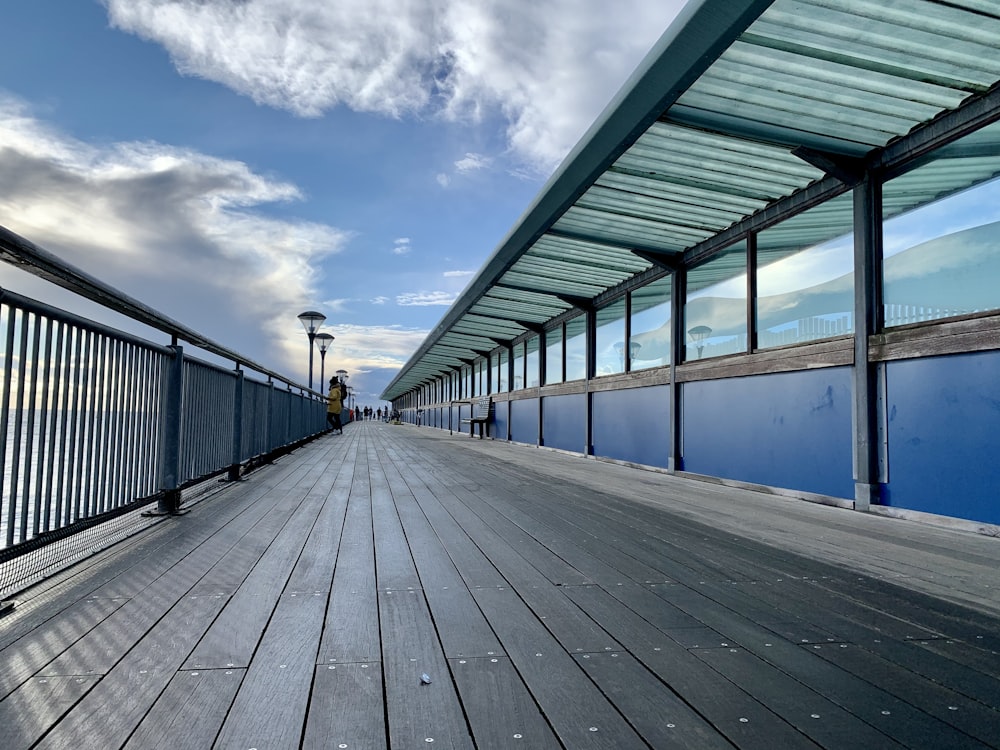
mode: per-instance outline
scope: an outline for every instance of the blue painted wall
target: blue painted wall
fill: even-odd
[[[669,385],[593,393],[593,437],[594,455],[666,468],[670,453],[669,404]]]
[[[512,441],[529,444],[537,444],[538,438],[538,412],[539,404],[538,399],[511,401],[511,437]]]
[[[586,394],[570,394],[572,395],[548,396],[543,398],[543,438],[545,446],[574,452],[583,453],[587,444],[586,425]]]
[[[490,425],[489,430],[489,435],[498,440],[507,440],[509,402],[494,402],[493,407],[493,420]]]
[[[1000,521],[1000,352],[985,352],[914,360],[895,361],[886,364],[888,464],[888,483],[883,492],[886,505],[996,524]]]
[[[806,371],[687,383],[682,388],[683,469],[690,472],[851,499],[854,495],[852,445],[852,370],[848,368],[825,368]]]

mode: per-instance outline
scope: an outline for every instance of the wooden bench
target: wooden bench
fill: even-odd
[[[480,397],[474,405],[471,417],[466,419],[462,419],[461,423],[470,423],[470,437],[474,437],[473,429],[475,425],[479,424],[479,438],[483,438],[484,426],[488,437],[490,415],[492,402],[489,396]]]

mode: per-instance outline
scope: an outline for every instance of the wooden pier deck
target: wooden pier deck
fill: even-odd
[[[198,502],[186,516],[170,519],[27,592],[16,610],[0,620],[0,748],[25,748],[347,748],[551,748],[617,750],[636,748],[851,749],[1000,747],[1000,540],[771,496],[556,453],[370,421],[322,438]]]

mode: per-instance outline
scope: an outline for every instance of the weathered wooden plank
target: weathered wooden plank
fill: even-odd
[[[61,716],[95,686],[99,676],[57,676],[53,677],[36,677],[25,682],[0,703],[0,741],[4,747],[13,750],[32,747],[42,735],[58,722]]]
[[[744,618],[721,604],[700,602],[697,617],[711,627],[724,628],[743,649],[835,703],[901,744],[912,747],[932,746],[936,748],[968,747],[967,738],[940,721],[916,709],[892,695],[891,686],[881,689],[820,659],[801,646],[793,644]],[[671,599],[677,603],[676,595]]]
[[[444,546],[466,584],[470,587],[493,587],[507,585],[507,581],[469,537],[467,532],[444,507],[432,491],[415,472],[410,472],[403,477],[425,516]]]
[[[861,678],[874,685],[890,686],[894,695],[991,747],[1000,747],[1000,714],[996,701],[991,705],[967,697],[958,692],[921,677],[906,669],[876,656],[853,644],[829,644],[812,649],[814,654]]]
[[[379,592],[379,598],[386,708],[388,718],[390,747],[422,747],[432,743],[436,747],[470,749],[474,747],[461,707],[422,592],[417,590],[389,590]],[[430,677],[430,684],[423,684],[422,675]]]
[[[317,659],[318,664],[381,661],[381,653],[370,496],[368,491],[367,472],[362,476],[356,471],[345,517],[343,534],[338,554],[326,617],[326,623]]]
[[[298,509],[282,527],[267,550],[250,572],[236,593],[228,601],[220,616],[198,644],[184,665],[184,669],[228,668],[248,666],[263,632],[271,617],[318,514],[322,507],[319,503],[303,504],[293,499],[288,503]]]
[[[309,704],[302,750],[326,750],[330,748],[387,748],[381,664],[377,662],[317,666]]]
[[[379,590],[415,590],[420,588],[420,581],[413,562],[408,544],[399,519],[387,479],[378,464],[370,463],[369,470],[376,558],[376,571]]]
[[[450,557],[413,497],[402,485],[402,478],[387,469],[386,476],[390,479],[397,511],[446,657],[458,657],[491,656],[502,653],[502,647],[478,607]]]
[[[685,750],[689,748],[731,750],[732,745],[720,732],[688,706],[682,699],[627,652],[606,652],[594,654],[584,654],[576,657],[578,663],[650,746],[665,750],[672,748]]]
[[[66,750],[73,750],[83,747],[121,747],[147,714],[159,695],[170,681],[195,642],[217,615],[222,603],[221,597],[190,597],[183,599],[165,615],[145,637],[128,641],[128,652],[79,703],[74,711],[56,725],[37,747]]]
[[[495,544],[490,559],[508,581],[512,582],[522,574],[534,580],[539,572],[553,583],[567,585],[590,583],[590,579],[545,546],[543,542],[527,533],[490,507],[476,498],[477,490],[465,490],[461,496],[443,487],[436,495],[442,504],[469,535],[475,539],[491,538],[501,540],[515,555],[503,552],[502,547]],[[506,564],[502,568],[498,563],[498,558],[501,554]],[[420,475],[422,469],[418,467],[413,470]]]
[[[741,750],[764,750],[800,748],[814,750],[818,746],[756,700],[751,693],[738,687],[702,663],[689,651],[598,586],[567,588],[567,594],[592,617],[623,643],[628,644],[630,652],[672,690]]]
[[[0,651],[0,663],[4,666],[0,672],[0,700],[58,656],[60,652],[85,635],[123,605],[124,600],[96,599],[86,599],[76,602],[11,645]],[[53,632],[60,634],[58,640],[52,637]]]
[[[211,747],[244,676],[245,669],[183,671],[176,674],[145,716],[125,746],[125,750],[145,750],[156,747],[170,748],[174,750],[200,750]]]
[[[218,747],[235,747],[298,748],[304,728],[306,712],[326,605],[325,597],[317,594],[285,594],[281,599],[255,653],[219,734]]]
[[[697,649],[693,653],[744,690],[751,690],[756,698],[798,730],[824,747],[858,747],[903,748],[902,744],[858,718],[835,703],[743,649],[737,648],[715,648],[711,649]]]
[[[512,747],[527,750],[554,750],[562,747],[508,658],[495,656],[486,658],[452,659],[449,663],[463,707],[471,725],[477,750],[507,750]]]
[[[343,459],[320,473],[307,496],[307,501],[320,503],[320,511],[306,543],[287,582],[286,592],[302,592],[329,591],[333,575],[338,548],[342,537],[344,519],[354,473],[353,448]]]
[[[500,638],[502,644],[561,742],[566,746],[579,750],[616,748],[622,750],[647,746],[573,660],[528,608],[512,589],[474,589],[473,594]]]

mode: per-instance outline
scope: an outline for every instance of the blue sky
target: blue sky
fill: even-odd
[[[303,383],[307,379],[308,347],[296,314],[310,308],[322,311],[335,340],[326,369],[348,369],[361,402],[371,404],[518,219],[551,174],[674,18],[684,0],[619,0],[612,15],[605,0],[420,0],[30,0],[4,9],[5,47],[0,69],[0,224],[195,330]],[[9,267],[0,265],[0,285],[129,330],[143,330]]]

